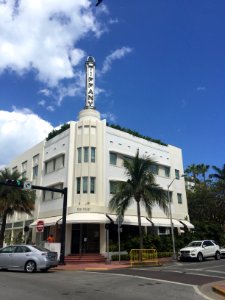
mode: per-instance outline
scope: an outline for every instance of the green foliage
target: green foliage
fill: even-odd
[[[46,139],[46,141],[50,140],[51,139],[59,134],[63,132],[69,128],[70,128],[70,124],[65,123],[65,124],[62,125],[59,130],[54,129],[49,133]]]
[[[116,125],[107,123],[107,127],[108,126],[115,129],[128,133],[132,135],[146,140],[149,141],[162,145],[167,146],[169,145],[165,143],[158,139],[154,139],[150,137],[142,135],[136,131],[123,127],[119,126],[121,125]]]
[[[130,259],[130,258],[129,254],[121,254],[120,256],[120,260],[125,261],[129,261]],[[111,256],[111,260],[114,261],[118,261],[119,259],[119,255],[117,254],[115,254]]]

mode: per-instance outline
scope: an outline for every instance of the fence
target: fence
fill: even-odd
[[[148,264],[153,265],[157,265],[159,264],[158,257],[156,249],[132,249],[130,252],[130,262],[131,266],[136,265],[143,265]]]

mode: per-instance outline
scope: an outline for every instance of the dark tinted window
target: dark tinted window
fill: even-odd
[[[31,251],[28,247],[24,246],[17,246],[16,251],[16,253],[24,253],[31,252]]]
[[[6,247],[0,250],[0,253],[14,253],[16,249],[16,247],[14,246],[10,246]]]

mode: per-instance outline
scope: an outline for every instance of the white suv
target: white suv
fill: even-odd
[[[220,258],[220,248],[214,241],[210,240],[201,240],[199,241],[193,241],[183,248],[178,252],[178,260],[183,260],[189,258],[197,259],[200,262],[202,262],[204,258],[213,257],[217,260],[221,259]]]

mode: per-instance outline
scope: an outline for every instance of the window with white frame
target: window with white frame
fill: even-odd
[[[55,200],[62,197],[62,193],[50,191],[43,191],[43,201],[46,201]],[[63,183],[61,183],[48,187],[50,188],[63,189]]]
[[[109,182],[110,184],[110,194],[115,194],[116,193],[119,182],[117,181],[111,181]]]
[[[89,160],[89,147],[85,147],[83,148],[84,152],[84,162],[88,162]]]
[[[36,154],[33,158],[33,179],[36,179],[38,176],[38,171],[39,157],[39,153],[37,156]]]
[[[91,147],[91,162],[94,163],[96,158],[96,148],[95,147]]]
[[[168,177],[169,179],[170,175],[170,167],[166,166],[164,166],[165,177]]]
[[[155,175],[158,175],[159,170],[159,166],[156,164],[151,164],[150,169],[151,173]]]
[[[46,162],[45,163],[45,174],[48,174],[63,168],[64,166],[64,161],[65,155],[63,155],[65,154],[61,155]]]
[[[110,164],[113,165],[117,165],[117,154],[113,152],[110,152]]]
[[[176,179],[180,179],[180,174],[179,170],[175,169],[175,177]]]
[[[80,146],[78,149],[77,147],[78,159],[78,163],[81,163],[82,161],[82,149]]]
[[[77,187],[76,192],[77,190],[77,194],[80,194],[81,190],[81,177],[77,177],[76,181]]]
[[[22,173],[21,171],[22,178],[26,178],[27,172],[27,161],[26,161],[22,163]]]
[[[95,192],[95,186],[96,178],[94,177],[90,177],[90,193],[94,194]]]
[[[83,180],[82,184],[83,182],[83,193],[87,193],[88,191],[88,176],[87,178],[86,176],[82,178],[82,182]]]
[[[33,179],[36,179],[38,176],[38,165],[37,165],[33,167]]]
[[[177,193],[177,196],[178,204],[182,204],[182,194],[181,193]]]

